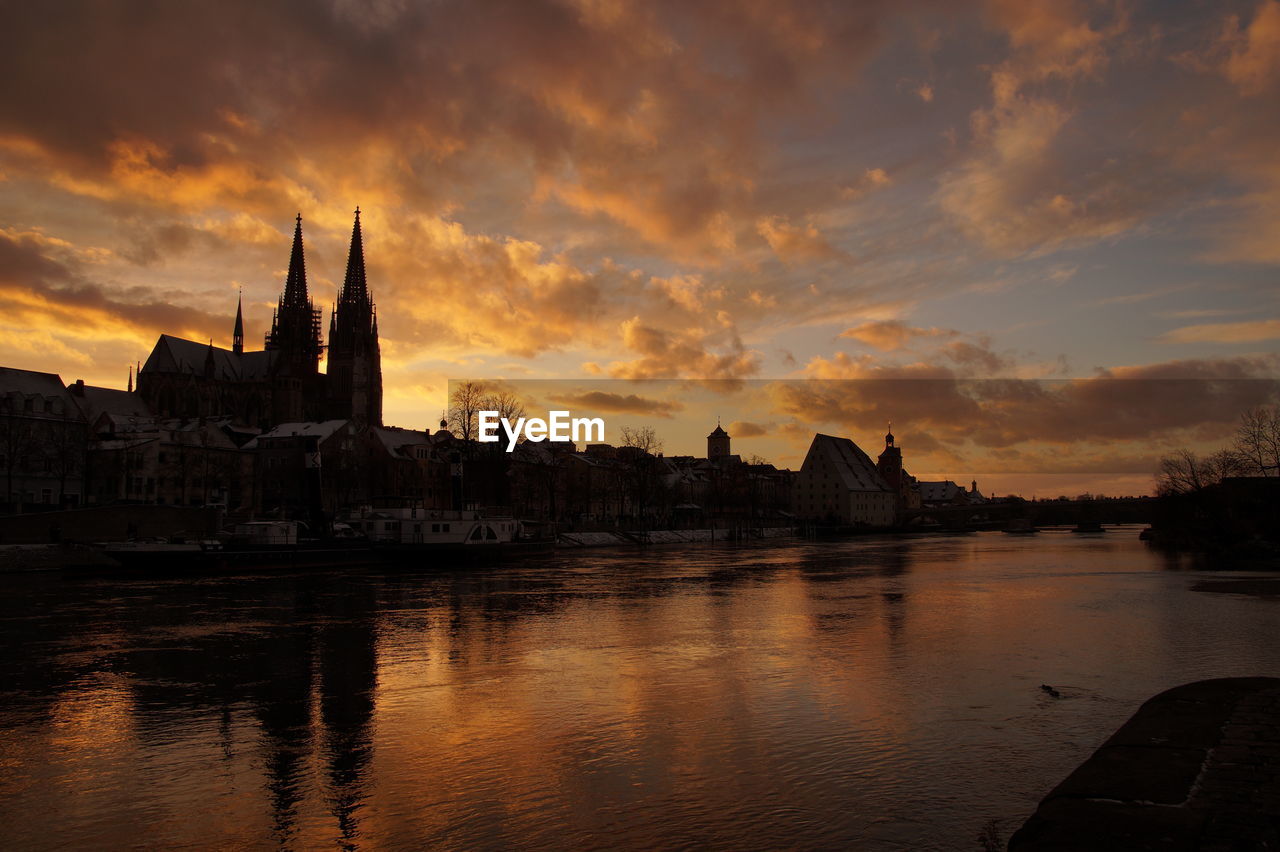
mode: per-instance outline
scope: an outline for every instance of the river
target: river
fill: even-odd
[[[370,570],[203,578],[3,576],[0,732],[0,816],[10,848],[229,847],[469,849],[978,849],[978,832],[993,819],[1006,839],[1042,797],[1152,694],[1189,680],[1232,675],[1280,675],[1280,601],[1190,590],[1206,574],[1169,565],[1124,528],[1093,536],[1054,531],[1026,537],[995,534],[566,552],[480,571],[393,573]]]

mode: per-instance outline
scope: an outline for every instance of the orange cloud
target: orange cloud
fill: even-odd
[[[851,259],[847,253],[833,247],[812,223],[801,225],[793,225],[781,217],[774,216],[760,219],[757,224],[757,232],[763,237],[777,256],[788,263],[836,261],[847,261]]]
[[[1229,16],[1221,45],[1228,53],[1220,67],[1223,74],[1247,96],[1257,96],[1268,90],[1280,76],[1280,3],[1275,0],[1264,0],[1256,8],[1251,22],[1242,30],[1238,16]]]
[[[735,420],[729,424],[728,429],[729,434],[734,438],[748,438],[759,437],[767,435],[769,431],[768,427],[751,421],[739,421]]]
[[[628,379],[691,378],[714,380],[736,380],[756,374],[760,368],[759,354],[745,348],[732,329],[710,332],[694,328],[672,333],[643,324],[638,316],[621,323],[622,345],[641,356],[631,361],[615,361],[609,365],[608,372],[612,377]],[[711,348],[713,339],[727,336],[727,341],[719,351]]]
[[[685,407],[678,402],[646,398],[635,394],[624,394],[602,391],[584,391],[577,393],[556,394],[550,397],[553,402],[564,404],[589,413],[632,414],[646,415],[669,419]]]
[[[841,332],[840,337],[857,340],[882,351],[891,351],[903,348],[919,338],[930,339],[954,337],[960,332],[948,329],[912,327],[900,320],[869,321]]]
[[[1160,341],[1166,343],[1250,343],[1280,339],[1280,319],[1270,319],[1243,322],[1202,324],[1183,327],[1167,332],[1159,337]]]

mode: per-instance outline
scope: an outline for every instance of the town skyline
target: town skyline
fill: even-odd
[[[370,288],[379,300],[387,424],[435,429],[452,379],[578,383],[565,393],[615,393],[635,408],[610,420],[665,426],[669,452],[694,452],[720,413],[742,450],[796,468],[813,432],[843,433],[870,450],[891,418],[915,469],[965,482],[998,474],[997,493],[1146,493],[1163,450],[1220,443],[1247,407],[1273,401],[1280,327],[1276,282],[1280,184],[1273,157],[1280,121],[1267,109],[1280,77],[1280,3],[1268,0],[1200,7],[1060,3],[830,7],[763,4],[733,17],[714,5],[528,3],[484,14],[459,6],[158,9],[143,21],[112,11],[57,16],[36,7],[15,10],[4,70],[17,81],[0,124],[0,253],[4,258],[1,364],[119,388],[162,333],[230,346],[237,293],[244,291],[245,338],[261,341],[286,275],[294,215],[303,216],[312,295],[326,315],[342,283],[353,209],[363,210]],[[991,409],[973,401],[968,382],[1008,379],[1090,382],[1101,379],[1259,380],[1238,398],[1197,397],[1154,409],[1136,433],[1034,438],[982,432]],[[881,380],[947,382],[955,392],[928,406],[907,398],[851,409],[817,395],[765,392],[787,382]],[[653,390],[664,379],[740,389],[670,398]],[[1083,393],[1094,418],[1107,418],[1117,400]]]

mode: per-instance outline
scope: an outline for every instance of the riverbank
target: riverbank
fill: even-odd
[[[785,538],[796,534],[795,529],[790,527],[765,528],[748,530],[738,527],[683,530],[655,530],[638,532],[602,531],[557,534],[556,541],[558,547],[578,548],[585,547],[610,547],[614,546],[693,543],[724,541],[774,539]]]
[[[1194,591],[1224,594],[1239,594],[1252,596],[1268,599],[1280,599],[1280,578],[1249,578],[1241,579],[1207,580],[1195,584],[1190,588]]]
[[[116,567],[116,563],[104,554],[100,549],[87,545],[63,543],[52,544],[0,545],[0,573],[17,572],[52,571],[74,568]]]
[[[1201,850],[1272,849],[1280,847],[1280,678],[1257,677],[1199,681],[1171,689],[1150,699],[1095,753],[1049,793],[1009,843],[1010,852],[1076,849],[1107,850]]]

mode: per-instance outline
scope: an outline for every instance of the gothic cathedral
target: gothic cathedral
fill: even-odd
[[[361,223],[356,209],[345,278],[330,318],[327,373],[318,370],[323,349],[321,310],[314,305],[308,293],[301,216],[297,217],[287,277],[262,351],[245,351],[242,303],[237,305],[231,350],[162,334],[138,374],[138,390],[158,417],[170,418],[227,417],[251,427],[266,429],[285,423],[341,419],[363,426],[382,426],[382,381],[376,310],[366,280]]]

